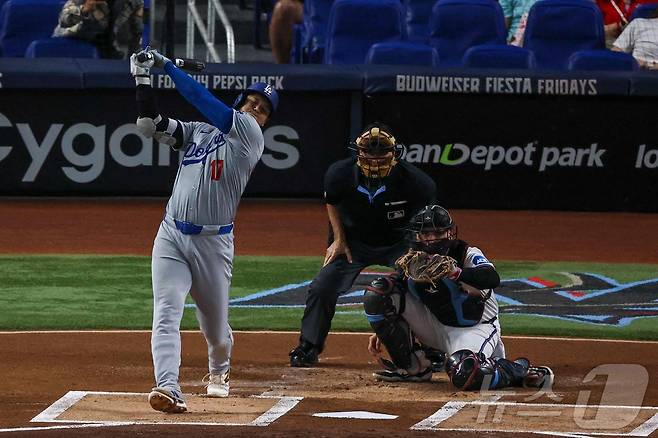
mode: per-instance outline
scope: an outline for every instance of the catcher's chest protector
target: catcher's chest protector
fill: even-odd
[[[485,302],[479,298],[469,296],[466,292],[462,291],[457,283],[448,279],[443,279],[435,286],[429,283],[418,283],[408,279],[408,286],[430,310],[442,324],[457,327],[470,327],[476,325],[482,317],[484,310]],[[459,267],[463,268],[468,244],[461,240],[450,241],[450,248],[447,255],[453,257],[458,263]]]
[[[450,240],[447,245],[448,249],[447,254],[443,254],[451,257],[456,260],[459,267],[463,269],[467,250],[468,248],[468,243],[463,240],[458,239],[454,240]]]

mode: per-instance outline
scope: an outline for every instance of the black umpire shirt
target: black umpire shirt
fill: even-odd
[[[411,216],[427,205],[436,202],[436,184],[428,175],[411,164],[401,160],[394,166],[389,176],[383,179],[383,184],[376,190],[371,193],[364,182],[364,178],[356,164],[356,158],[349,158],[333,163],[325,173],[325,199],[328,204],[335,205],[338,209],[348,242],[354,240],[373,246],[388,246],[398,243],[404,236],[403,229],[407,224]],[[330,241],[334,240],[330,230]]]

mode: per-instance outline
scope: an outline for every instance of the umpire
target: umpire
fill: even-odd
[[[397,143],[390,128],[379,122],[366,127],[349,148],[356,152],[356,156],[339,161],[331,165],[324,176],[325,198],[331,228],[323,267],[309,286],[304,314],[302,319],[299,345],[289,353],[291,367],[311,367],[316,364],[325,344],[339,295],[348,291],[361,271],[368,266],[377,264],[393,267],[395,262],[407,249],[402,230],[410,217],[424,206],[433,203],[436,197],[436,186],[432,179],[420,170],[405,161],[399,161],[404,151],[403,146]]]

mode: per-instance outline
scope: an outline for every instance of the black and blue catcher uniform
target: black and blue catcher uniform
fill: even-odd
[[[456,237],[454,224],[447,210],[437,205],[428,205],[411,219],[408,229],[411,250],[450,256],[458,263],[454,273],[435,282],[422,282],[397,274],[387,278],[375,280],[366,293],[364,304],[366,315],[373,329],[391,356],[392,362],[387,369],[375,373],[375,379],[387,381],[426,381],[431,379],[432,367],[423,350],[414,346],[415,341],[424,347],[447,352],[445,369],[454,385],[460,389],[500,388],[510,386],[536,386],[552,379],[552,371],[546,367],[531,367],[528,359],[507,360],[501,334],[494,288],[499,285],[500,279],[494,267],[481,250]],[[428,235],[443,237],[433,240],[425,240],[419,236]]]

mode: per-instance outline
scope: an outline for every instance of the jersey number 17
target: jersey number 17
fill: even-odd
[[[218,181],[221,177],[223,171],[224,161],[225,160],[212,160],[211,163],[211,179],[215,181]]]

